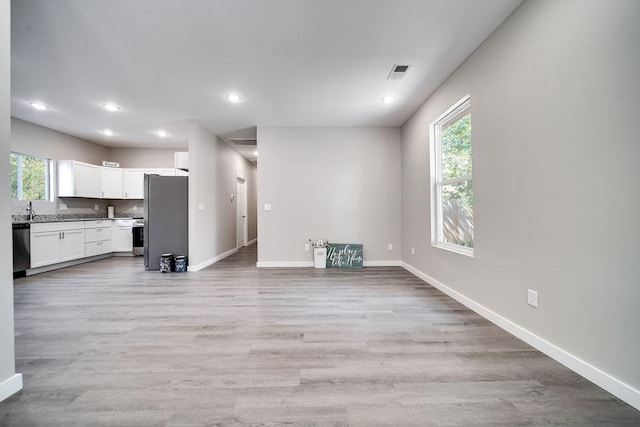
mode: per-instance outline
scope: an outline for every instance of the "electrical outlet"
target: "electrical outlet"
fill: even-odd
[[[138,208],[135,204],[132,209],[133,209],[134,212],[137,211]]]
[[[310,246],[307,242],[304,246],[304,250],[307,252],[309,252],[310,248]]]
[[[388,251],[392,251],[393,250],[393,246],[392,243],[389,243],[388,246]]]
[[[204,211],[205,209],[205,204],[203,203],[199,203],[198,206],[198,210],[200,211]]]
[[[528,288],[528,294],[527,301],[530,306],[537,308],[538,304],[538,295],[537,291],[532,290]]]
[[[62,210],[67,210],[67,205],[63,203],[59,204],[59,210],[64,211]]]
[[[415,248],[411,248],[411,255],[415,255]]]
[[[99,209],[99,205],[95,204],[97,205],[94,205],[94,210],[98,211]]]

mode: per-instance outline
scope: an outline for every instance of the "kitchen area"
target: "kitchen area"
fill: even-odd
[[[145,270],[159,270],[160,255],[168,252],[188,257],[188,152],[175,152],[174,157],[174,168],[122,168],[118,163],[105,161],[100,165],[71,160],[50,160],[49,170],[55,170],[50,191],[57,195],[57,201],[14,201],[12,218],[13,238],[13,273],[15,278],[115,256],[142,256]],[[56,205],[53,213],[51,204]]]

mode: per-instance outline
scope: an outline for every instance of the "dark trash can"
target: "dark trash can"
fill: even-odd
[[[160,272],[163,273],[168,273],[172,271],[173,255],[169,253],[167,254],[162,254],[160,257]]]

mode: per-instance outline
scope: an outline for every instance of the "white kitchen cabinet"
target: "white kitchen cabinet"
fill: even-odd
[[[132,253],[133,247],[133,242],[132,227],[135,220],[130,220],[114,220],[112,228],[112,236],[113,252],[123,252]]]
[[[144,187],[144,169],[138,169],[129,168],[123,169],[122,182],[122,190],[124,199],[143,199]]]
[[[109,199],[123,199],[123,174],[122,170],[118,168],[100,167],[101,171],[101,193],[99,197]]]
[[[111,231],[112,227],[111,220],[93,220],[93,221],[84,221],[85,245],[85,256],[89,257],[92,256],[104,254],[112,252],[112,240]]]
[[[81,258],[85,256],[84,226],[82,222],[59,222],[57,223],[52,223],[32,224],[30,237],[31,251],[31,268],[33,268]]]
[[[62,231],[61,248],[61,261],[67,261],[82,258],[85,256],[84,239],[84,230],[75,230]]]
[[[57,162],[58,172],[58,197],[75,197],[96,198],[100,198],[101,182],[101,166],[93,165],[72,160],[60,160]]]

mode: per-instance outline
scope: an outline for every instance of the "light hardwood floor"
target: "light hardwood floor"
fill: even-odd
[[[253,245],[199,273],[169,274],[144,271],[141,258],[113,258],[20,279],[15,281],[16,371],[24,374],[24,390],[0,404],[0,426],[167,426],[330,425],[334,426],[525,425],[640,425],[639,412],[495,326],[401,268],[367,268],[363,270],[255,269],[256,249]]]

